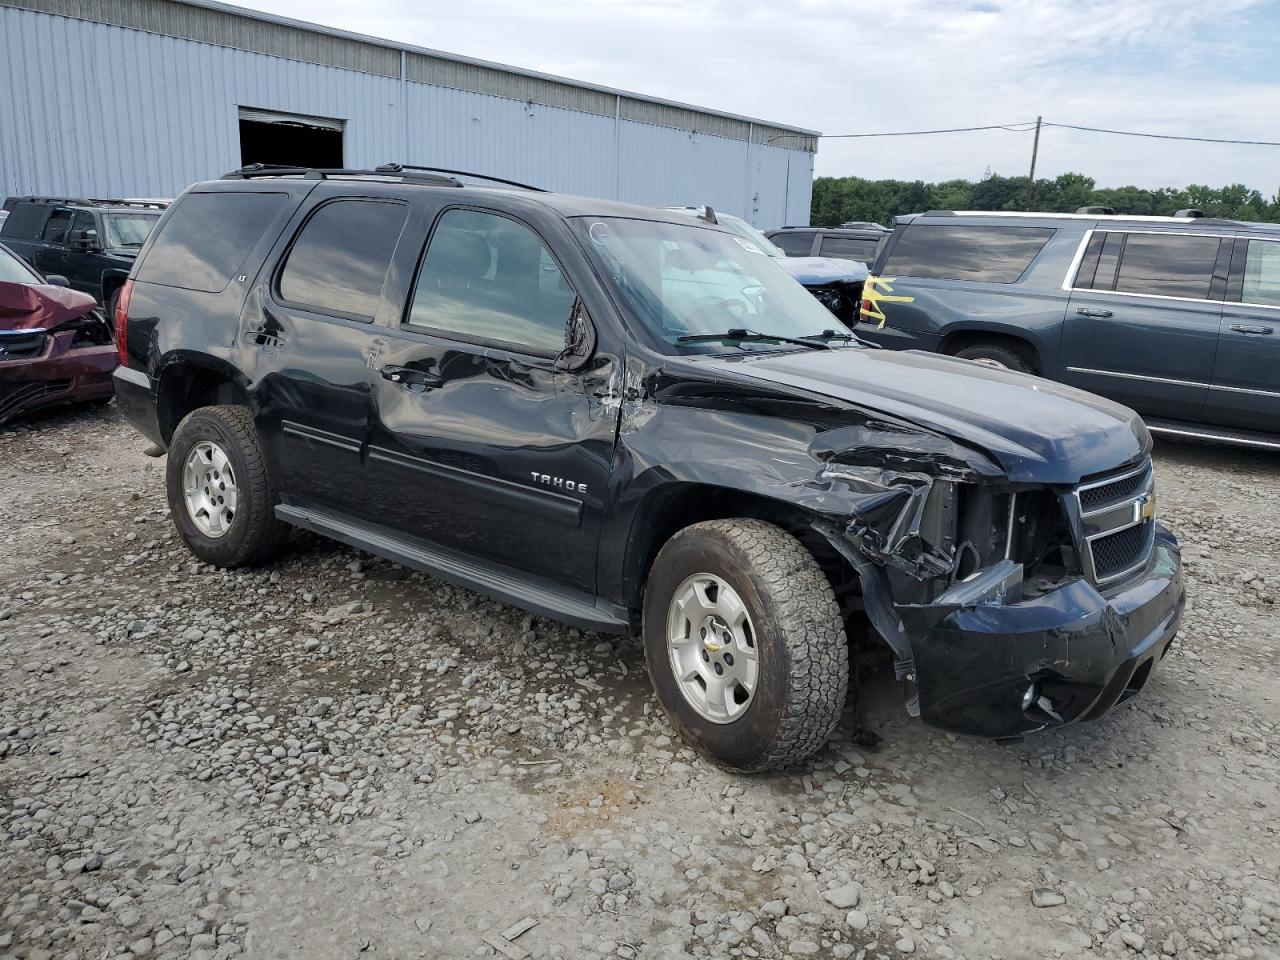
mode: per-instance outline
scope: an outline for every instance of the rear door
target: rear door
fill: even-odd
[[[607,408],[602,399],[618,361],[602,348],[587,371],[569,372],[557,366],[556,357],[565,349],[566,325],[582,301],[570,275],[591,283],[591,275],[564,222],[549,213],[528,221],[501,209],[471,206],[443,209],[421,256],[404,313],[390,330],[374,376],[375,418],[369,449],[370,490],[401,530],[418,538],[589,592],[595,589],[596,550],[617,424],[617,407]]]
[[[0,230],[0,239],[14,252],[30,264],[34,265],[36,251],[43,245],[42,234],[53,208],[50,204],[27,202],[17,203]]]
[[[818,256],[859,261],[869,265],[874,262],[878,250],[879,240],[870,238],[860,238],[832,235],[825,235],[820,242]]]
[[[1235,241],[1228,290],[1222,314],[1219,344],[1205,416],[1206,422],[1280,433],[1280,240],[1237,237]]]
[[[240,334],[243,365],[257,383],[259,431],[269,440],[282,491],[287,501],[324,506],[352,514],[369,512],[364,464],[371,415],[370,370],[379,349],[381,328],[374,322],[388,307],[382,292],[398,245],[412,212],[409,204],[371,185],[366,189],[358,182],[327,182],[316,188],[290,223],[270,261],[273,266],[258,281],[242,312]]]
[[[787,230],[768,235],[769,239],[789,256],[798,257],[812,256],[817,234],[816,231],[795,231]]]
[[[1232,240],[1218,236],[1132,230],[1096,230],[1086,237],[1077,272],[1068,280],[1072,288],[1064,325],[1061,353],[1065,382],[1130,405],[1141,414],[1193,421],[1203,417],[1215,363]]]

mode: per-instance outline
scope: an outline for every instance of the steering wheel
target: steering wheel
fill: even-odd
[[[722,310],[727,313],[736,321],[742,321],[751,314],[751,306],[743,300],[738,298],[720,298],[713,296],[704,296],[695,301],[693,313],[696,316],[715,310]]]

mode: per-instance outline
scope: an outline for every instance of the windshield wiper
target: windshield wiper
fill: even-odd
[[[724,332],[718,333],[681,335],[675,339],[677,344],[705,342],[718,340],[729,341],[745,341],[749,342],[770,341],[799,345],[815,349],[831,349],[828,344],[820,340],[808,338],[797,338],[774,334],[761,333],[743,328],[732,328]]]

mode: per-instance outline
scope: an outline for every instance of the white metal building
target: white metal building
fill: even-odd
[[[808,223],[817,133],[317,26],[205,0],[0,0],[0,195],[173,196],[187,185],[255,161],[368,168],[391,160],[476,171],[561,191],[656,205],[708,203],[765,227]]]

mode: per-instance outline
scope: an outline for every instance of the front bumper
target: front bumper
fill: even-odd
[[[1098,718],[1142,689],[1153,667],[1170,648],[1184,611],[1186,596],[1177,541],[1167,529],[1157,524],[1154,548],[1142,574],[1118,591],[1104,595],[1082,578],[1037,598],[1017,603],[983,604],[948,610],[926,605],[897,608],[911,642],[921,718],[928,724],[956,732],[998,738],[1013,737],[1049,727]],[[1034,683],[1034,697],[1026,696]]]
[[[57,403],[109,398],[112,394],[111,374],[119,359],[114,345],[74,346],[75,331],[61,331],[47,336],[42,350],[38,356],[0,360],[0,425],[22,413]]]

